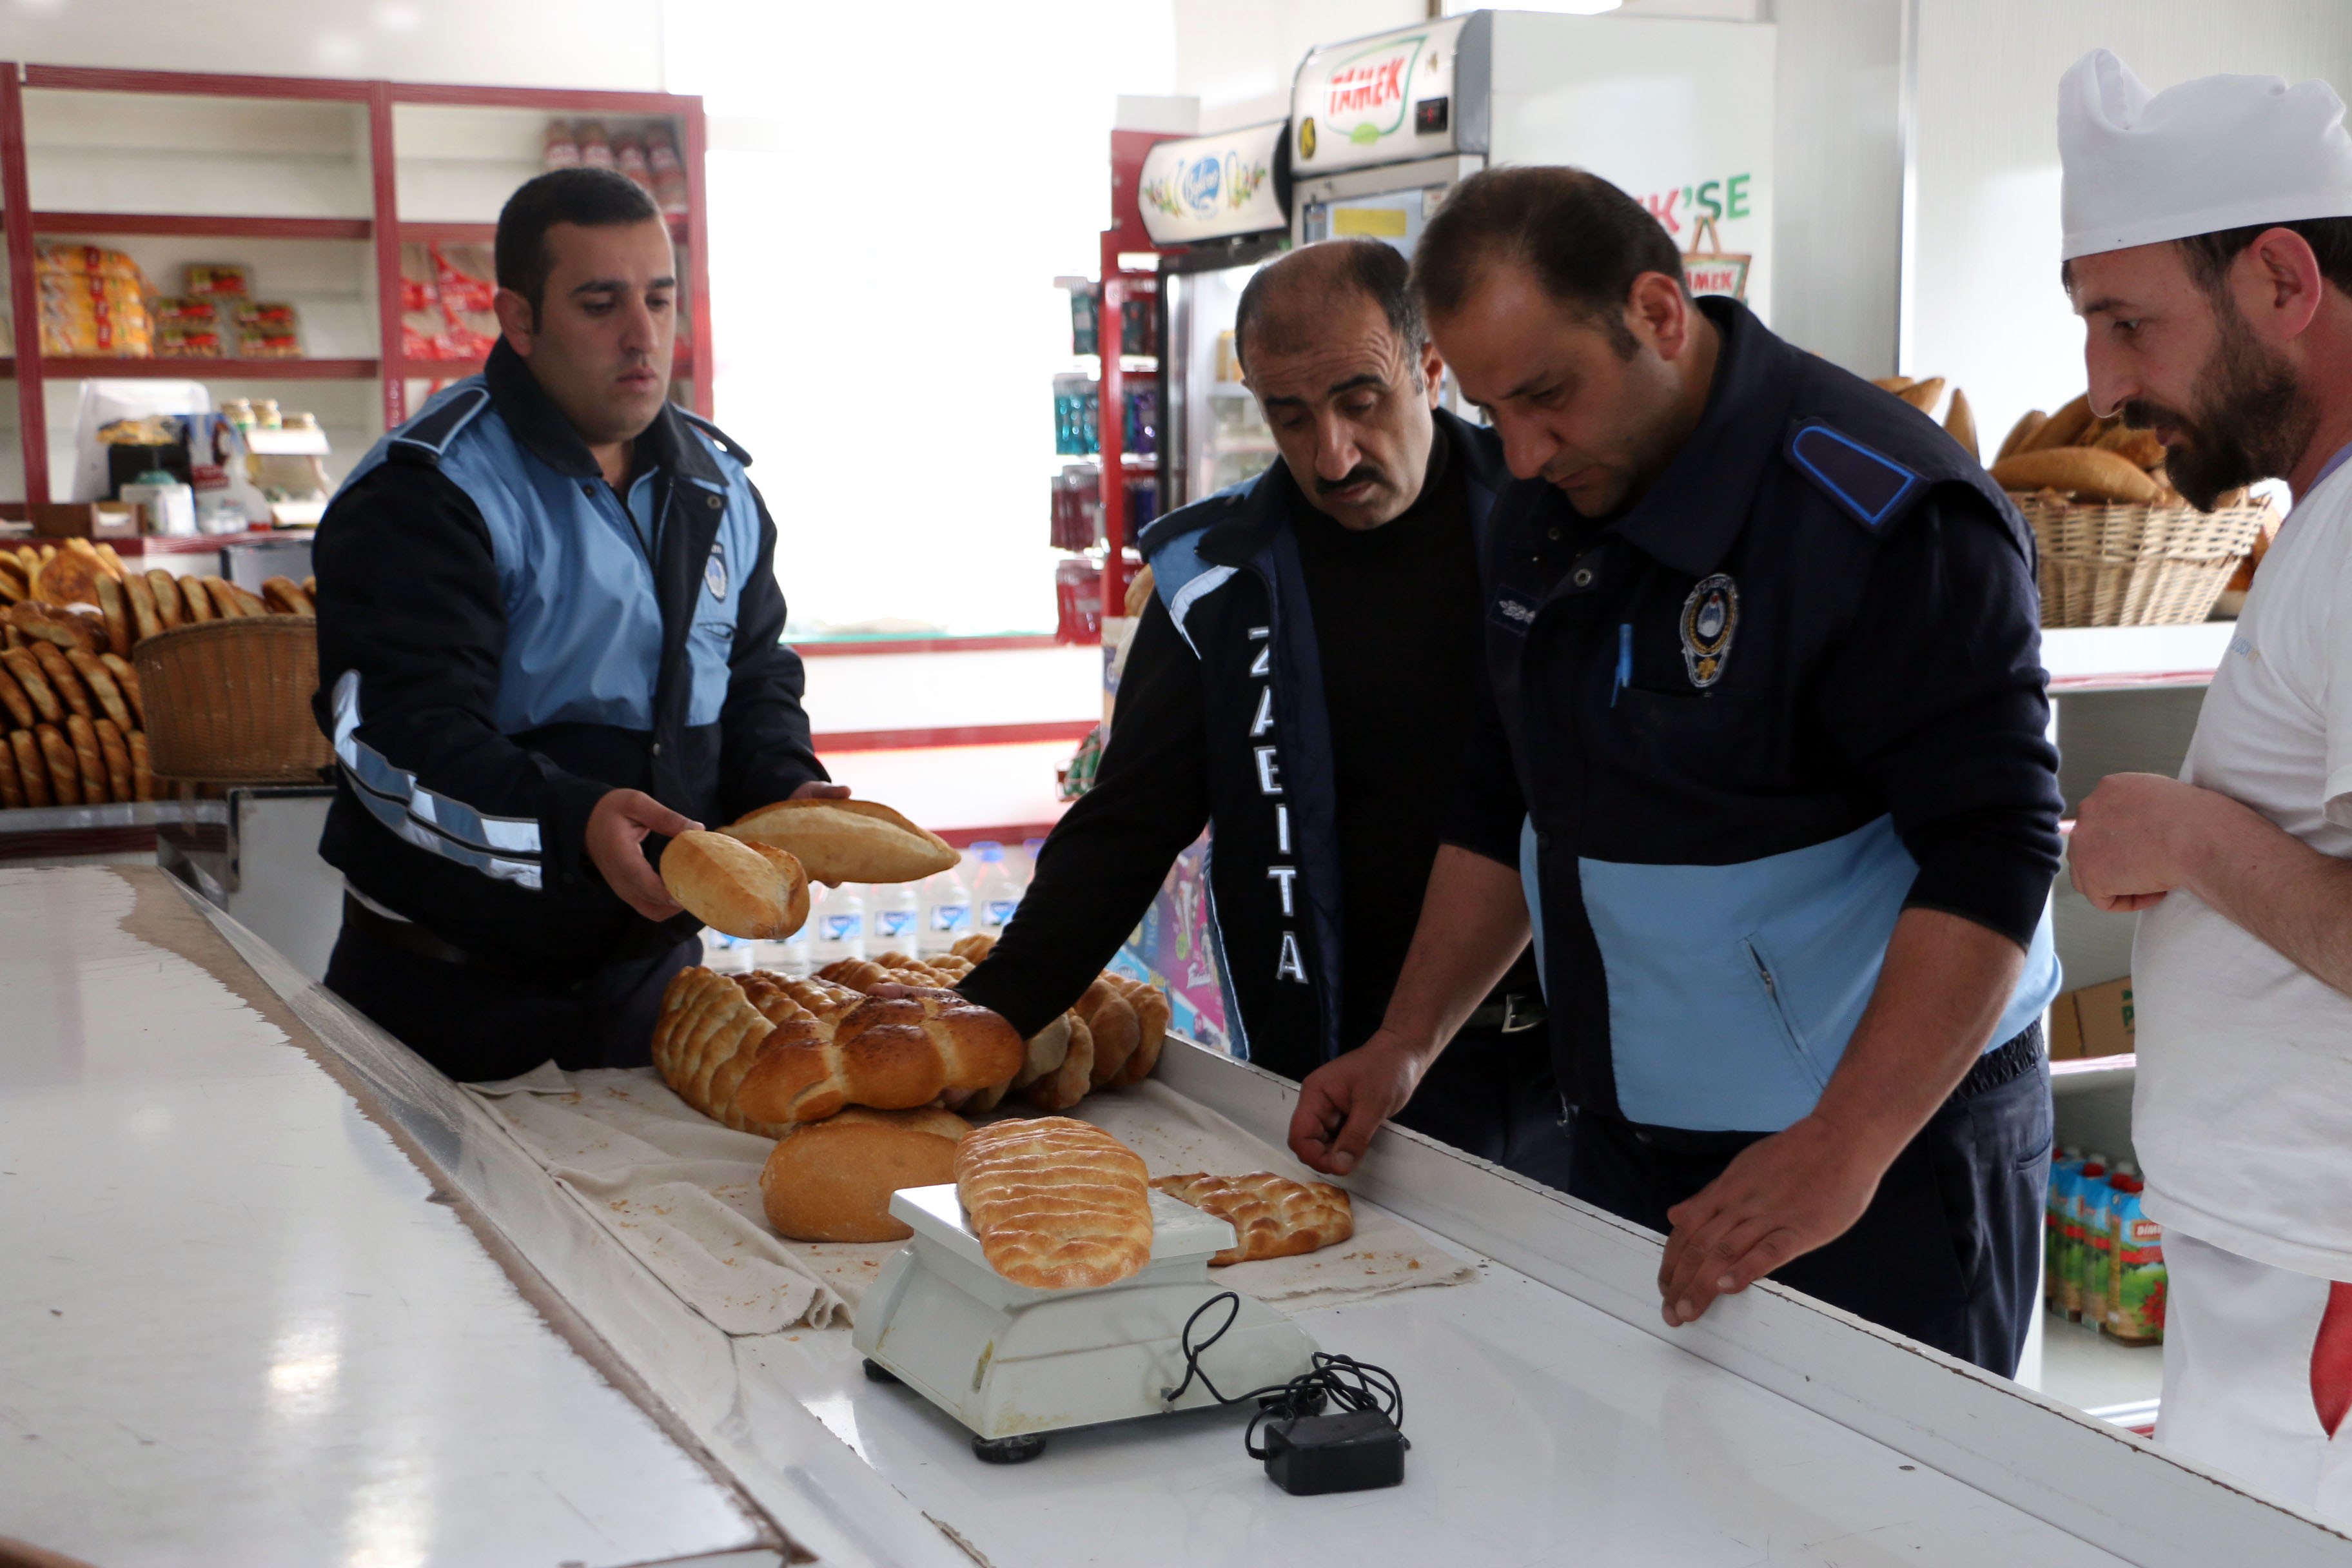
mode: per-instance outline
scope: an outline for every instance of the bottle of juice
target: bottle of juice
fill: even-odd
[[[2106,1171],[2105,1155],[2095,1152],[2088,1155],[2071,1184],[2072,1190],[2064,1218],[2063,1270],[2064,1311],[2069,1321],[2081,1321],[2084,1311],[2083,1286],[2086,1263],[2088,1204],[2095,1201],[2095,1191],[2105,1184]]]
[[[2115,1242],[2105,1331],[2120,1342],[2134,1345],[2161,1343],[2168,1288],[2160,1226],[2145,1215],[2140,1203],[2144,1184],[2137,1176],[2122,1175],[2114,1181],[2117,1195],[2110,1212]]]
[[[2071,1200],[2071,1184],[2084,1162],[2078,1146],[2065,1146],[2053,1163],[2045,1206],[2045,1251],[2042,1285],[2046,1310],[2063,1313],[2063,1214]]]
[[[2106,1320],[2115,1238],[2113,1224],[2119,1194],[2116,1183],[2133,1177],[2134,1168],[2126,1162],[2118,1162],[2093,1194],[2085,1215],[2085,1246],[2083,1290],[2084,1323],[2102,1328]]]

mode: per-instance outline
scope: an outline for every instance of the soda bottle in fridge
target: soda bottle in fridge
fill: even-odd
[[[869,885],[866,892],[870,928],[869,954],[877,957],[885,952],[917,954],[921,936],[922,900],[919,883],[906,883]]]
[[[929,958],[948,954],[956,942],[972,933],[971,891],[959,866],[934,874],[921,884],[921,912],[918,957]]]
[[[1006,863],[1002,844],[996,841],[974,841],[970,849],[979,865],[972,879],[972,900],[976,928],[981,934],[1000,939],[1018,907],[1024,889],[1024,879]]]

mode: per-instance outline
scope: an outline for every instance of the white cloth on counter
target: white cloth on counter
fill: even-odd
[[[772,1142],[727,1129],[686,1105],[651,1068],[564,1071],[546,1065],[503,1082],[466,1085],[544,1170],[664,1283],[721,1331],[740,1337],[799,1327],[847,1327],[864,1293],[899,1243],[806,1243],[779,1238],[765,1220],[758,1182]],[[1213,1269],[1212,1279],[1291,1311],[1337,1305],[1415,1287],[1459,1284],[1475,1277],[1474,1267],[1381,1211],[1358,1204],[1352,1239],[1316,1253]],[[1072,1113],[1109,1131],[1139,1153],[1154,1177],[1200,1172],[1231,1175],[1265,1169],[1303,1181],[1314,1174],[1221,1115],[1154,1081],[1091,1095]]]

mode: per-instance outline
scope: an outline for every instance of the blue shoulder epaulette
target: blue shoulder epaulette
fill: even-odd
[[[491,395],[486,386],[475,386],[456,391],[444,401],[411,421],[387,440],[387,455],[397,455],[431,465],[437,465],[462,430],[490,405]]]
[[[1926,482],[1916,471],[1822,423],[1802,422],[1791,432],[1787,447],[1788,459],[1865,528],[1877,531],[1899,513],[1905,502],[1914,497]]]
[[[709,420],[690,410],[679,406],[675,409],[678,416],[714,442],[721,452],[730,457],[740,465],[748,468],[753,461],[751,455],[731,437],[728,436]]]

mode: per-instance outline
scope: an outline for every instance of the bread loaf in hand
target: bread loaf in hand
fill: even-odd
[[[1238,1237],[1234,1246],[1211,1258],[1210,1267],[1309,1253],[1352,1237],[1352,1206],[1347,1192],[1327,1183],[1301,1183],[1266,1171],[1231,1177],[1190,1173],[1152,1179],[1150,1186],[1232,1224]]]
[[[884,1110],[851,1107],[824,1121],[786,1128],[763,1167],[760,1181],[766,1216],[781,1236],[809,1242],[884,1242],[908,1239],[912,1229],[888,1214],[889,1195],[901,1188],[943,1184],[954,1180],[957,1143],[971,1128],[961,1117],[937,1108]]]
[[[703,922],[725,933],[744,939],[780,940],[801,929],[809,910],[808,875],[793,856],[764,846],[748,844],[717,833],[696,830],[677,835],[664,850],[660,865],[662,881],[679,904]]]
[[[1097,1288],[1116,1283],[1140,1271],[1150,1259],[1153,1237],[1147,1170],[1141,1159],[1108,1132],[1067,1117],[996,1122],[968,1134],[958,1146],[954,1175],[971,1227],[992,1268],[1014,1284],[1041,1289]]]
[[[746,1115],[768,1122],[803,1122],[825,1119],[851,1103],[879,1109],[909,1109],[930,1103],[946,1092],[979,1090],[1010,1079],[1023,1063],[1023,1042],[1003,1017],[945,989],[889,986],[848,1009],[828,1033],[820,1021],[797,1021],[782,1026],[736,1092],[736,1102]]]
[[[917,880],[956,866],[961,858],[953,847],[890,808],[875,802],[835,798],[781,801],[751,813],[723,829],[732,837],[788,851],[800,860],[813,879],[826,882],[893,883]]]

